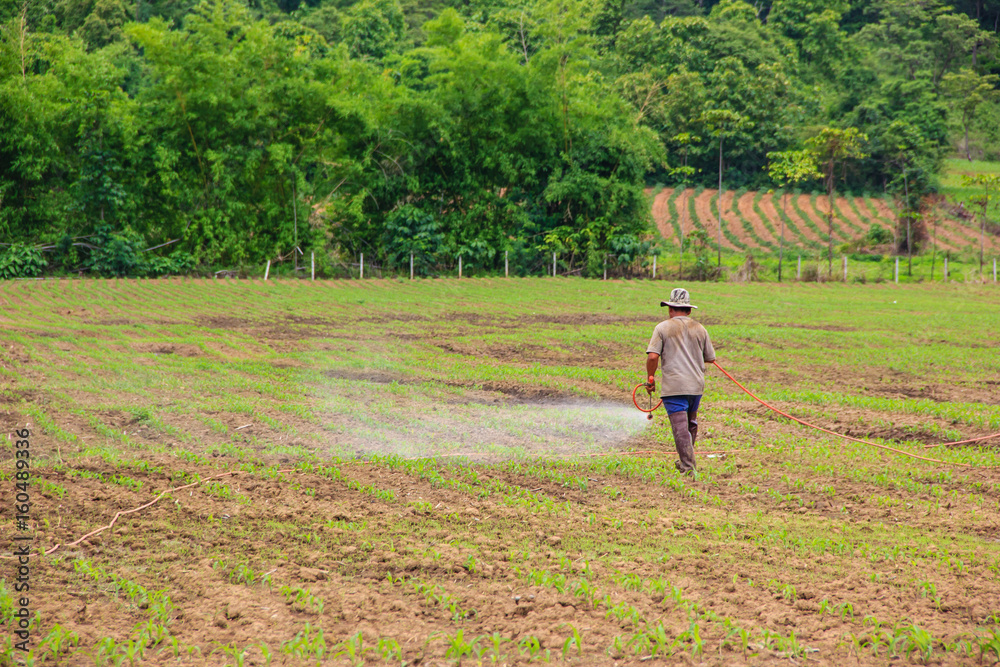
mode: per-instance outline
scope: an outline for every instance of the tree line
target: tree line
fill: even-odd
[[[1000,144],[996,26],[1000,3],[981,0],[957,8],[936,0],[777,0],[773,3],[694,0],[359,0],[2,0],[0,9],[0,276],[85,272],[102,275],[145,275],[257,265],[315,253],[319,274],[338,275],[361,253],[383,266],[408,267],[412,254],[417,274],[434,274],[461,257],[470,269],[538,270],[555,251],[567,269],[598,276],[610,256],[614,273],[629,273],[654,245],[645,187],[658,183],[764,188],[798,186],[894,192],[915,218],[949,150],[990,157]]]

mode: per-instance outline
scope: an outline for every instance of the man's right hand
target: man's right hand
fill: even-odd
[[[645,386],[647,393],[652,394],[655,390],[656,386],[655,377],[650,375],[647,382]]]

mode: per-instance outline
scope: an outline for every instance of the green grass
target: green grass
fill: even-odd
[[[272,654],[305,664],[334,659],[423,663],[561,659],[589,663],[654,658],[734,664],[819,654],[832,661],[883,664],[894,653],[966,665],[994,642],[1000,585],[1000,547],[991,539],[1000,507],[1000,451],[995,446],[929,451],[923,445],[1000,429],[1000,411],[994,400],[1000,360],[988,351],[1000,317],[999,287],[968,283],[852,284],[686,283],[716,344],[720,362],[767,401],[823,426],[947,462],[927,463],[805,429],[767,413],[710,368],[702,411],[697,479],[676,475],[666,420],[647,421],[630,406],[627,391],[644,377],[644,347],[672,282],[534,278],[331,283],[168,281],[1,284],[4,362],[16,379],[7,409],[32,423],[40,457],[33,492],[37,545],[47,547],[105,525],[114,512],[147,502],[170,486],[206,480],[122,520],[100,540],[42,562],[54,602],[37,628],[48,653],[35,664],[119,664],[196,655],[220,662],[266,664]],[[97,635],[77,619],[80,603],[59,596],[62,588],[82,592],[103,623]],[[236,635],[246,622],[268,626],[267,645]],[[10,630],[13,592],[0,583],[0,618]],[[66,313],[67,298],[103,313],[84,317]],[[891,260],[855,263],[883,274]],[[357,623],[378,611],[377,634]],[[191,344],[188,355],[156,349]],[[961,318],[942,316],[942,302]],[[239,612],[241,595],[254,601]]]
[[[1000,173],[1000,162],[972,161],[952,158],[945,161],[945,165],[940,178],[941,191],[952,204],[964,203],[966,209],[978,214],[979,209],[971,204],[971,198],[983,194],[982,189],[968,186],[963,184],[962,175],[973,175],[981,173],[992,174]],[[995,219],[1000,210],[1000,193],[993,193],[993,199],[989,211],[991,217]]]

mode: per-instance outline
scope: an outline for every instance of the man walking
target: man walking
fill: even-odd
[[[691,473],[695,470],[694,447],[698,432],[697,415],[705,384],[704,377],[705,363],[714,361],[716,357],[707,330],[690,317],[692,307],[687,289],[677,288],[671,291],[670,301],[662,301],[660,305],[669,307],[669,318],[656,326],[647,349],[646,371],[648,376],[647,391],[652,394],[656,390],[655,373],[658,363],[661,369],[661,398],[668,415],[679,458],[675,465],[681,473]]]

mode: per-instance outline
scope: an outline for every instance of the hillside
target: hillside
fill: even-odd
[[[55,3],[0,2],[0,278],[55,276],[153,276],[224,271],[301,275],[301,258],[314,256],[318,277],[351,277],[360,259],[391,271],[428,276],[452,274],[460,256],[466,272],[534,274],[554,252],[570,273],[603,278],[607,255],[612,276],[644,273],[648,205],[642,188],[656,182],[764,191],[792,184],[811,190],[835,175],[838,190],[921,199],[953,185],[942,183],[942,158],[957,155],[988,161],[1000,156],[1000,54],[995,4],[882,1],[851,2],[710,0],[621,1],[549,0],[312,0],[304,2],[61,0]],[[731,229],[723,244],[736,248],[775,246],[773,201],[741,196],[723,200]],[[821,200],[798,197],[789,217],[802,248],[822,243]],[[875,199],[855,206],[838,207],[842,241],[863,233],[869,219],[892,218],[892,205]],[[959,221],[943,244],[960,249],[971,244]],[[711,205],[711,191],[698,190],[691,224]]]
[[[784,198],[785,243],[790,252],[819,253],[826,249],[829,202],[825,195],[790,193],[784,197],[779,192],[741,191],[723,191],[722,202],[723,233],[722,246],[724,250],[776,253],[780,244],[782,211]],[[653,195],[652,212],[658,229],[667,243],[677,248],[682,233],[685,238],[693,231],[701,229],[708,233],[713,249],[718,243],[718,191],[714,189],[686,189],[664,188]],[[841,196],[834,199],[834,243],[839,246],[859,240],[876,224],[891,233],[896,226],[897,216],[894,202],[888,198],[869,196]],[[979,254],[979,231],[976,221],[956,215],[951,205],[940,203],[933,206],[925,221],[929,238],[922,246],[929,250],[934,243],[940,251]],[[988,256],[1000,252],[1000,238],[987,232],[985,248]]]

